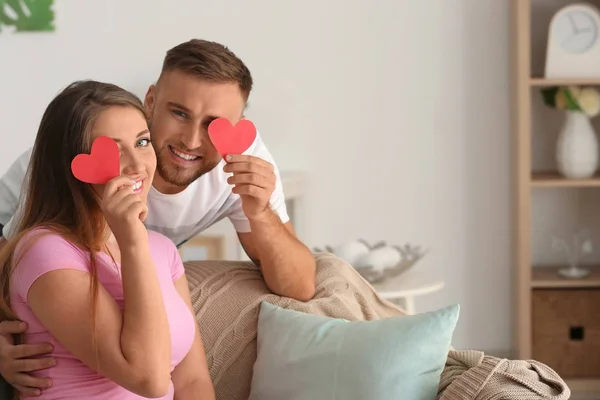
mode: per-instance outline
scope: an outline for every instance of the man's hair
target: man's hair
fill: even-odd
[[[164,59],[161,72],[161,76],[166,72],[176,70],[195,76],[203,80],[219,83],[237,83],[245,99],[247,100],[251,91],[253,83],[251,73],[244,63],[231,51],[224,45],[214,42],[197,39],[193,39],[180,44],[168,50]]]

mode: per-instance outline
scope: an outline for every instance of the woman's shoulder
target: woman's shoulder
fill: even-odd
[[[79,270],[89,274],[88,262],[83,251],[57,232],[51,229],[41,228],[35,228],[22,236],[16,245],[12,262],[14,267],[11,279],[11,284],[15,292],[25,299],[32,284],[40,277],[49,272],[59,270]]]
[[[161,260],[160,265],[168,266],[170,270],[172,280],[175,281],[184,273],[183,263],[178,251],[177,247],[171,239],[160,233],[152,231],[148,231],[150,248],[156,260]]]
[[[71,253],[83,254],[82,250],[62,235],[52,229],[45,227],[36,227],[23,235],[19,240],[15,247],[15,253],[18,254],[33,252],[37,253],[57,255],[64,252]]]
[[[173,250],[177,250],[176,246],[172,240],[163,234],[152,230],[148,230],[149,242],[151,246],[158,246],[163,249]]]

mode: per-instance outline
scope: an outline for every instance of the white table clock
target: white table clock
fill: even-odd
[[[570,4],[562,8],[553,16],[549,25],[545,72],[545,78],[600,78],[600,11],[595,7],[586,3]]]

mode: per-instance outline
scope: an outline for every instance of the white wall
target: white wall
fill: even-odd
[[[117,83],[141,95],[157,76],[165,49],[195,36],[226,43],[250,66],[257,84],[250,101],[249,117],[254,120],[282,169],[304,169],[312,175],[303,223],[305,242],[311,246],[333,244],[358,237],[400,243],[411,242],[429,247],[432,251],[419,266],[441,272],[448,282],[444,291],[418,300],[419,312],[460,301],[463,310],[454,341],[455,346],[483,349],[508,349],[511,345],[510,325],[511,273],[509,238],[510,168],[508,106],[508,2],[495,0],[307,0],[299,2],[269,0],[167,1],[128,0],[80,1],[56,0],[56,33],[1,35],[0,111],[1,125],[0,170],[4,171],[18,154],[32,144],[41,113],[58,90],[74,79],[91,78]]]

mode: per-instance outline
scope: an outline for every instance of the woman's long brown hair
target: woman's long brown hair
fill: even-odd
[[[33,229],[42,227],[62,236],[73,244],[90,253],[91,277],[91,304],[93,328],[95,334],[96,305],[98,292],[98,282],[96,266],[96,253],[102,249],[108,233],[97,195],[90,185],[77,180],[71,172],[71,162],[76,155],[90,152],[92,141],[91,133],[95,122],[101,113],[110,107],[130,107],[144,113],[143,105],[135,95],[115,85],[93,81],[78,81],[68,86],[54,98],[45,111],[41,121],[31,156],[26,178],[22,187],[20,213],[13,217],[13,233],[10,240],[0,249],[0,320],[18,319],[11,308],[10,293],[10,277],[19,260],[13,260],[14,249],[21,238]]]

